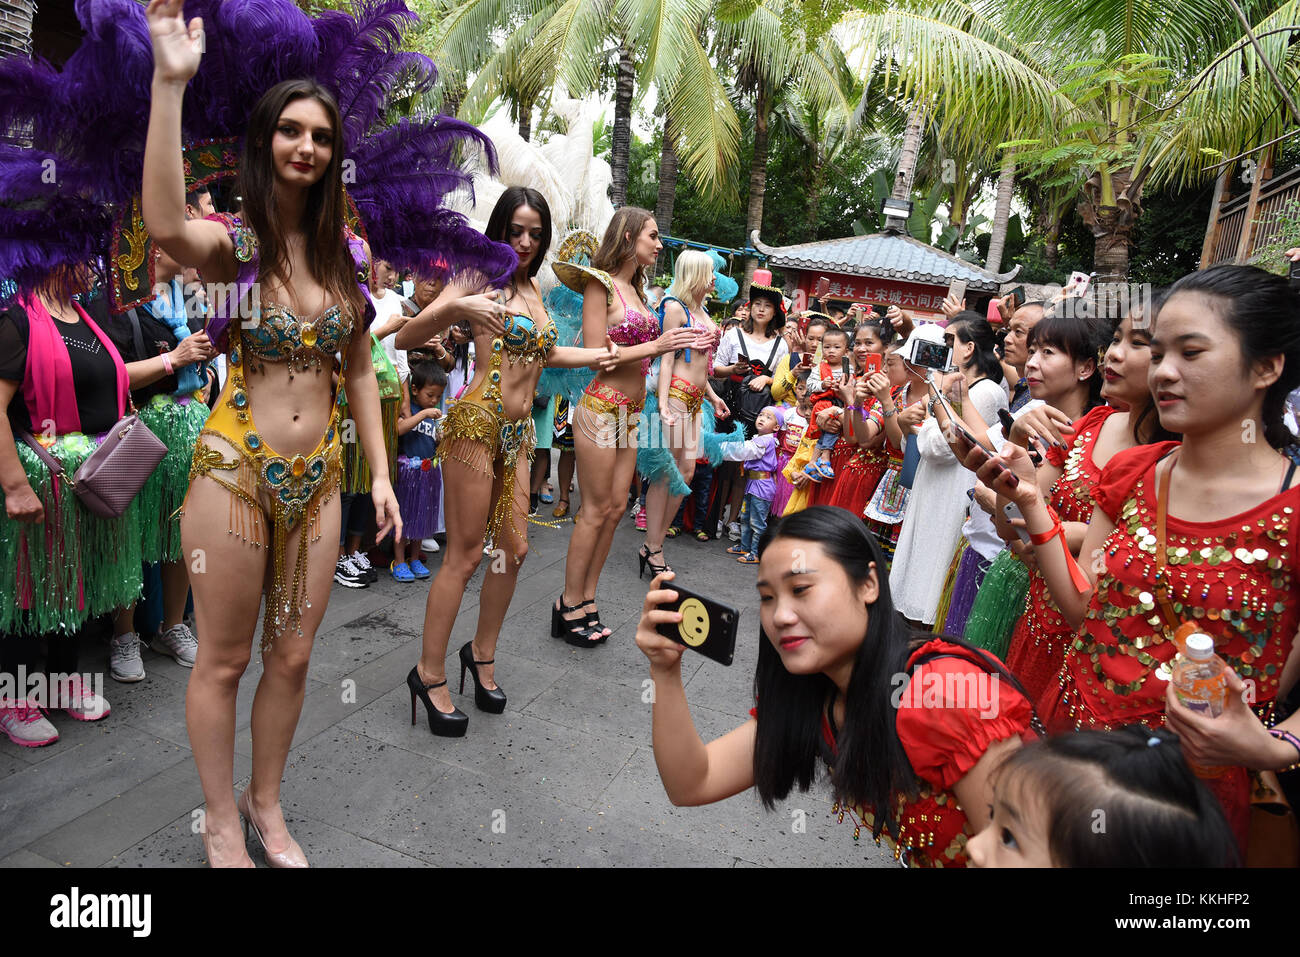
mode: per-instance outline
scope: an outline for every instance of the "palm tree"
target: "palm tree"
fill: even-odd
[[[699,32],[711,12],[712,0],[431,0],[431,15],[437,22],[425,50],[442,66],[445,61],[474,77],[461,107],[463,118],[478,119],[497,98],[509,99],[524,131],[533,105],[560,81],[575,97],[599,90],[606,70],[613,69],[615,106],[611,161],[616,206],[626,202],[633,103],[653,84],[667,101],[678,134],[673,143],[685,171],[707,196],[725,195],[728,185],[727,171],[739,158],[739,120],[701,44]]]
[[[826,28],[830,25],[817,20],[820,4],[803,4],[795,0],[749,0],[720,7],[714,50],[720,67],[734,70],[736,89],[752,104],[754,147],[750,170],[745,235],[747,242],[762,226],[771,119],[775,107],[787,96],[798,95],[812,111],[833,112],[852,118],[856,111],[844,54]],[[746,257],[741,294],[746,295],[758,259]]]
[[[1006,0],[997,4],[939,0],[877,14],[852,12],[842,21],[840,38],[858,55],[859,70],[873,68],[885,53],[893,71],[885,80],[916,97],[932,97],[943,126],[962,138],[998,142],[1017,151],[1018,159],[1040,173],[1066,165],[1082,172],[1083,185],[1075,203],[1095,237],[1095,263],[1100,279],[1126,278],[1132,229],[1141,211],[1141,190],[1150,175],[1192,177],[1201,164],[1190,148],[1227,152],[1249,140],[1260,120],[1279,105],[1278,93],[1259,82],[1261,72],[1248,53],[1210,64],[1220,52],[1242,49],[1241,30],[1230,10],[1216,0],[1092,0],[1088,4]],[[1296,1],[1245,0],[1243,5],[1262,30],[1296,23]],[[1280,32],[1266,51],[1292,86],[1298,78],[1297,55]],[[1187,98],[1192,83],[1199,82],[1201,91]]]

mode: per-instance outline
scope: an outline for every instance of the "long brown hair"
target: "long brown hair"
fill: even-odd
[[[306,241],[305,250],[308,270],[340,307],[348,307],[359,320],[364,310],[364,300],[357,283],[356,266],[344,237],[344,198],[342,184],[344,141],[340,112],[334,95],[311,79],[286,80],[269,89],[259,100],[250,116],[240,169],[240,192],[242,196],[242,217],[257,237],[260,248],[261,277],[274,277],[287,286],[290,272],[286,232],[276,202],[274,161],[270,147],[282,113],[290,103],[307,97],[318,101],[329,116],[332,131],[331,158],[323,176],[309,188],[301,222]]]
[[[647,221],[653,218],[653,213],[640,207],[623,206],[616,211],[609,224],[600,245],[592,259],[592,267],[612,274],[628,259],[634,257],[636,242]],[[638,295],[642,295],[645,278],[645,267],[638,262],[630,283]]]

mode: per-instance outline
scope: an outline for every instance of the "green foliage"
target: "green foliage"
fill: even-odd
[[[1288,249],[1300,246],[1300,201],[1292,200],[1283,205],[1273,218],[1278,230],[1272,241],[1258,248],[1251,259],[1252,263],[1270,272],[1286,275],[1291,264],[1283,259],[1282,254]],[[1269,224],[1269,220],[1258,220],[1257,229],[1264,230]]]
[[[1179,189],[1171,188],[1145,195],[1143,199],[1143,212],[1133,231],[1130,255],[1130,276],[1134,281],[1149,282],[1158,286],[1167,285],[1198,267],[1213,194],[1210,184]]]

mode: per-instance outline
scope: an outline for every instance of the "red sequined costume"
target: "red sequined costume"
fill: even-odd
[[[992,744],[1013,737],[1031,740],[1032,709],[1028,700],[971,658],[971,650],[937,639],[925,642],[908,657],[909,683],[901,692],[895,728],[917,777],[917,796],[897,795],[894,811],[901,828],[896,840],[883,830],[879,839],[894,851],[895,857],[912,867],[967,867],[966,843],[970,836],[966,816],[951,789],[976,765]],[[864,829],[871,835],[876,823],[872,809],[860,807],[843,808],[832,808],[842,821],[847,813],[855,820],[855,840]],[[976,686],[988,689],[989,696],[982,704],[952,696],[931,699],[931,688],[969,689],[973,678]],[[823,735],[833,754],[835,730],[823,716]],[[917,667],[913,664],[923,655],[938,655]]]
[[[1062,663],[1065,645],[1075,632],[1063,618],[1040,571],[1035,567],[1031,573],[1025,611],[1019,620],[1009,646],[1007,667],[1019,680],[1032,700],[1037,701],[1054,681]],[[1074,423],[1075,437],[1068,455],[1054,460],[1049,451],[1049,462],[1064,470],[1051,489],[1051,504],[1063,522],[1090,522],[1094,504],[1093,493],[1102,471],[1093,461],[1093,452],[1103,424],[1116,409],[1103,405],[1093,409]]]
[[[1049,729],[1112,728],[1138,722],[1154,727],[1164,724],[1166,684],[1155,671],[1177,653],[1156,610],[1156,463],[1178,447],[1177,442],[1162,442],[1121,451],[1106,466],[1096,487],[1095,502],[1117,525],[1103,544],[1104,571],[1099,577],[1079,632],[1067,648],[1057,687],[1048,688],[1039,709]],[[1277,694],[1280,675],[1300,623],[1300,606],[1290,597],[1297,561],[1291,542],[1297,538],[1300,509],[1300,487],[1295,486],[1227,520],[1195,523],[1167,514],[1167,573],[1173,612],[1215,638],[1216,652],[1244,681],[1253,682],[1256,705],[1270,705]],[[1248,775],[1243,768],[1234,768],[1206,782],[1219,798],[1240,841],[1245,835],[1249,809]]]

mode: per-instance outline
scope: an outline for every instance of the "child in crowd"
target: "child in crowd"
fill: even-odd
[[[811,403],[812,415],[808,416],[808,435],[816,441],[816,452],[813,459],[805,468],[806,473],[814,482],[834,478],[835,473],[830,461],[830,452],[841,436],[820,430],[816,423],[816,415],[826,409],[836,409],[835,417],[842,417],[843,401],[838,389],[850,377],[850,361],[848,357],[848,336],[842,328],[832,327],[825,332],[821,342],[822,361],[812,372],[808,379],[807,390]]]
[[[1189,768],[1173,733],[1130,725],[1114,731],[1086,731],[1041,740],[1011,754],[992,774],[993,801],[991,822],[966,845],[972,865],[979,867],[1176,867],[1221,867],[1238,865],[1238,850],[1218,800]]]
[[[742,461],[744,465],[746,522],[742,525],[740,542],[728,548],[727,552],[738,556],[737,561],[744,564],[758,564],[757,547],[765,529],[775,490],[774,476],[777,460],[778,432],[785,428],[785,410],[776,406],[768,406],[761,411],[756,420],[756,433],[753,439],[742,443],[734,442],[722,444],[723,458],[732,461]]]
[[[785,420],[778,447],[777,474],[775,478],[775,491],[769,517],[778,517],[784,514],[787,505],[796,490],[786,474],[786,469],[796,458],[802,446],[802,441],[812,415],[812,408],[806,385],[811,370],[803,369],[796,373],[793,397],[794,405],[785,409]],[[807,462],[807,454],[797,466],[800,471]]]
[[[390,569],[394,579],[403,582],[430,578],[430,572],[421,559],[420,544],[422,539],[432,537],[437,529],[441,474],[436,458],[436,424],[443,414],[438,407],[448,380],[446,372],[435,362],[416,362],[411,364],[409,386],[403,386],[406,409],[397,426],[399,450],[395,488],[403,521],[403,538],[394,544],[394,560]],[[413,554],[408,564],[407,557],[408,548]]]

